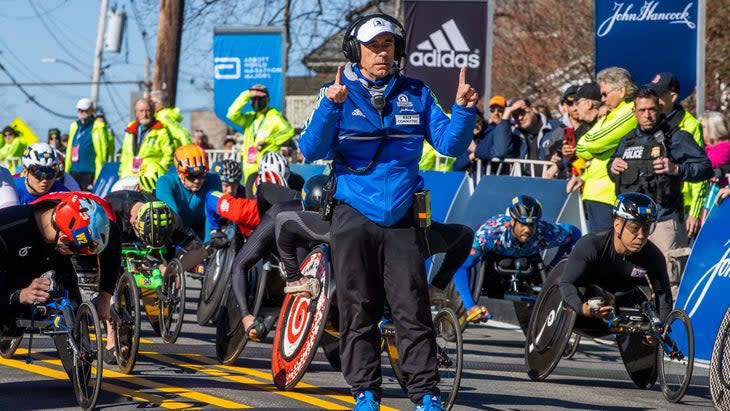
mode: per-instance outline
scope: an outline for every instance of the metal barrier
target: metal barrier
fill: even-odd
[[[550,166],[553,163],[549,161],[537,160],[509,158],[505,159],[492,159],[485,168],[481,159],[476,159],[476,170],[473,174],[467,173],[469,180],[470,190],[473,194],[474,188],[480,183],[482,175],[504,175],[516,177],[528,177],[543,178],[543,169]]]

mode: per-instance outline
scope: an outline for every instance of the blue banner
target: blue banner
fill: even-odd
[[[651,82],[657,72],[672,72],[680,83],[680,100],[691,94],[697,83],[696,73],[697,59],[697,28],[698,8],[696,0],[624,0],[619,2],[611,0],[595,0],[595,63],[596,72],[608,67],[617,66],[628,69],[638,86]]]
[[[727,221],[730,221],[730,200],[726,200],[722,205],[714,207],[704,224],[693,247],[684,272],[679,289],[675,306],[686,311],[690,318],[694,330],[695,344],[695,355],[697,359],[709,361],[711,357],[713,345],[720,323],[725,312],[730,303],[728,296],[730,292],[730,235],[727,229]]]
[[[283,112],[284,93],[283,52],[283,28],[259,27],[252,28],[216,28],[213,41],[214,104],[216,115],[228,124],[241,131],[239,127],[227,120],[226,114],[230,105],[241,93],[255,84],[264,84],[269,90],[269,106]],[[242,110],[251,110],[249,105]]]

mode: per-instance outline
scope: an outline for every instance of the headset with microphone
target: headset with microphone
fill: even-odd
[[[397,32],[394,36],[395,40],[395,53],[394,58],[398,63],[399,72],[403,70],[403,66],[402,61],[405,57],[405,51],[406,33],[404,28],[398,20],[387,14],[378,13],[362,16],[352,21],[345,30],[345,34],[343,38],[342,49],[345,58],[352,63],[359,63],[360,57],[360,52],[359,43],[356,37],[359,30],[364,24],[372,19],[380,18],[393,24]]]

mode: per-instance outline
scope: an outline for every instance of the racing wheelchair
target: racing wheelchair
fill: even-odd
[[[199,325],[204,325],[211,321],[216,322],[219,310],[230,276],[233,262],[235,257],[237,246],[236,231],[236,226],[233,224],[228,224],[225,229],[225,233],[228,238],[228,244],[223,247],[214,247],[208,246],[208,257],[205,263],[205,275],[201,280],[202,284],[197,309],[197,321]]]
[[[714,342],[711,358],[709,377],[710,390],[713,404],[717,410],[730,410],[730,404],[730,371],[730,306],[726,311],[723,317]]]
[[[528,375],[532,380],[541,381],[550,375],[560,360],[568,340],[573,332],[588,338],[595,338],[616,335],[621,357],[631,379],[639,388],[650,389],[658,378],[666,401],[677,402],[685,395],[692,376],[694,356],[694,334],[689,318],[683,310],[675,309],[662,321],[658,317],[654,305],[654,294],[649,283],[625,292],[612,294],[595,287],[582,287],[578,290],[588,297],[600,295],[606,297],[615,309],[614,316],[607,321],[581,317],[565,304],[560,293],[559,282],[567,261],[565,258],[554,268],[545,282],[537,300],[527,331],[525,347],[525,359]],[[645,337],[653,337],[657,345],[646,345]]]
[[[57,280],[53,271],[49,271],[40,276],[51,279],[50,299],[46,303],[33,304],[31,308],[16,319],[16,327],[11,334],[0,337],[0,357],[11,358],[18,347],[25,333],[29,334],[28,355],[27,361],[31,362],[31,356],[33,335],[47,335],[51,337],[56,347],[63,367],[72,382],[77,402],[83,410],[95,409],[101,387],[103,370],[102,349],[102,327],[94,306],[89,302],[79,303],[81,299],[75,280],[70,280],[67,288]]]
[[[301,380],[314,357],[318,346],[322,347],[326,357],[335,370],[340,367],[338,347],[339,336],[335,286],[328,246],[323,244],[314,248],[300,265],[300,270],[303,275],[316,278],[320,283],[320,292],[318,297],[314,299],[291,294],[285,295],[279,316],[272,353],[272,375],[274,383],[279,389],[290,390]],[[439,387],[444,405],[448,410],[452,407],[459,389],[462,371],[463,345],[461,330],[456,314],[449,308],[444,307],[437,310],[433,320],[435,329],[437,348],[437,363],[440,378]],[[387,319],[380,323],[381,338],[396,380],[405,391],[406,378],[401,369],[397,348],[395,327]]]

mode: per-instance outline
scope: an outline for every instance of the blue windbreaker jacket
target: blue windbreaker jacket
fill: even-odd
[[[324,94],[330,83],[321,88],[316,108],[306,123],[299,141],[299,148],[308,161],[331,158],[337,153],[343,156],[352,167],[359,169],[365,167],[373,158],[382,137],[388,136],[383,149],[375,165],[365,175],[355,175],[340,161],[334,161],[337,180],[336,199],[348,204],[372,221],[383,226],[390,226],[402,218],[412,205],[412,194],[423,188],[423,180],[418,173],[418,163],[422,153],[423,139],[427,140],[440,154],[455,157],[465,152],[471,139],[475,121],[476,109],[453,105],[451,120],[443,111],[432,92],[422,81],[399,75],[392,75],[383,92],[386,102],[383,112],[383,126],[378,112],[371,103],[371,95],[348,62],[342,73],[342,84],[347,86],[348,92],[346,101],[342,104],[334,104]]]

